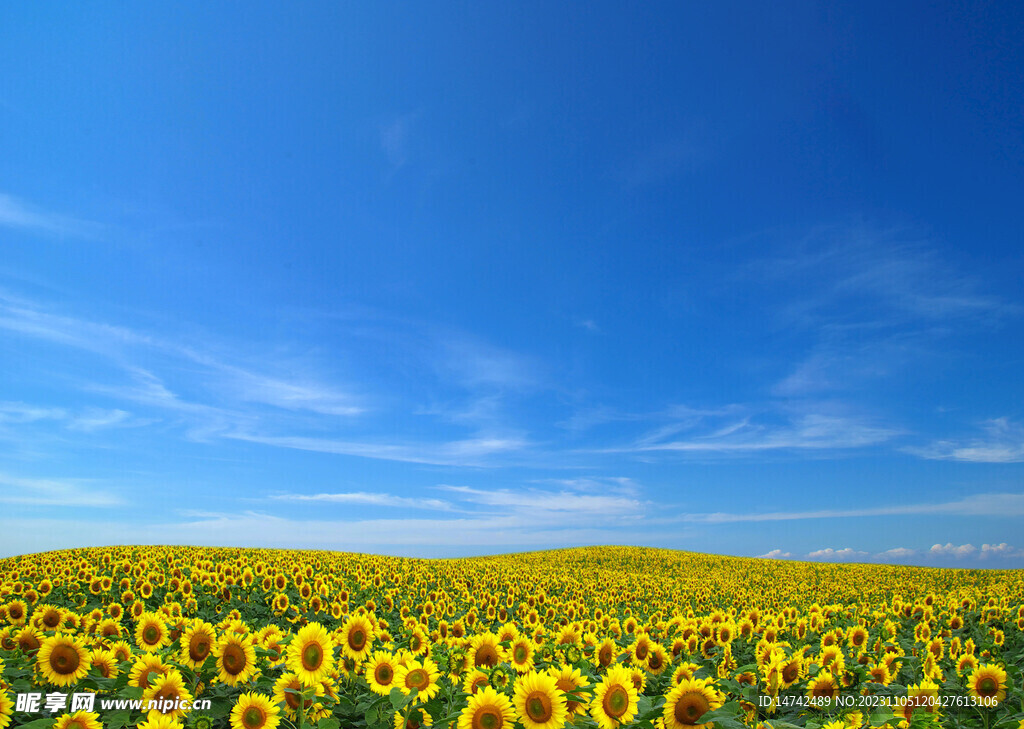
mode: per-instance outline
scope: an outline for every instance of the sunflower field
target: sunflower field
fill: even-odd
[[[120,547],[60,551],[0,560],[0,726],[36,729],[184,729],[306,729],[562,729],[686,729],[920,727],[1024,729],[1024,572],[782,562],[625,547],[597,547],[456,560],[422,560],[343,553],[179,547]]]

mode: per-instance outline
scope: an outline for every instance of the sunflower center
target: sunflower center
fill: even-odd
[[[791,663],[783,667],[782,674],[783,680],[787,683],[792,683],[798,678],[799,670],[797,666]]]
[[[473,717],[471,729],[502,729],[504,722],[503,717],[495,707],[486,706],[477,710]]]
[[[531,693],[526,699],[525,704],[525,710],[528,717],[532,720],[538,723],[543,723],[549,720],[552,715],[552,705],[550,697],[546,694],[540,691]]]
[[[605,646],[600,649],[599,654],[599,661],[602,666],[607,666],[611,664],[612,658],[612,648]]]
[[[193,635],[189,644],[189,648],[190,658],[194,661],[201,661],[206,658],[210,651],[210,644],[208,638],[204,635]]]
[[[224,648],[222,655],[224,667],[226,672],[232,675],[236,675],[240,673],[244,670],[246,662],[246,658],[244,650],[239,645],[231,644]]]
[[[301,656],[301,660],[303,668],[308,671],[316,671],[322,664],[324,655],[321,646],[315,643],[311,643],[304,647]]]
[[[613,718],[617,719],[626,713],[629,703],[629,696],[627,690],[623,687],[619,685],[615,685],[608,690],[605,695],[602,704],[605,713]]]
[[[357,628],[351,632],[349,636],[349,645],[353,650],[360,651],[364,646],[366,642],[366,636],[364,631],[360,628]]]
[[[484,645],[477,650],[475,656],[475,665],[480,666],[493,667],[497,662],[498,657],[494,648],[489,645]]]
[[[674,708],[674,716],[680,723],[688,725],[695,725],[697,721],[710,707],[706,699],[702,695],[696,694],[688,694],[681,697]]]
[[[60,622],[60,614],[53,612],[48,612],[44,617],[43,622],[46,626],[52,629],[57,626]]]
[[[393,669],[388,665],[380,665],[375,669],[374,676],[377,683],[384,685],[390,684],[393,678]]]
[[[513,655],[516,662],[521,663],[527,661],[528,652],[526,647],[520,644],[515,647]]]
[[[53,650],[50,657],[50,664],[55,673],[63,675],[67,675],[75,673],[79,666],[81,658],[78,653],[73,647],[66,645],[58,645]]]
[[[242,714],[242,725],[248,729],[257,729],[264,726],[264,722],[266,717],[265,713],[258,706],[248,706]]]
[[[152,645],[158,642],[160,635],[159,630],[154,626],[150,625],[145,628],[142,635],[145,643]]]
[[[996,693],[996,687],[997,685],[994,679],[986,676],[978,683],[979,692],[986,696],[991,695]]]
[[[428,687],[429,683],[429,677],[426,671],[422,669],[414,669],[413,671],[409,672],[406,678],[406,684],[407,688],[415,688],[422,691]]]
[[[646,658],[648,651],[648,647],[644,644],[642,644],[637,646],[636,650],[636,654],[637,658],[642,659]]]

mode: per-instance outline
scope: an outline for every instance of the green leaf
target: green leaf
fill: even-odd
[[[340,725],[339,720],[333,717],[325,717],[320,720],[317,725],[317,729],[339,729]]]

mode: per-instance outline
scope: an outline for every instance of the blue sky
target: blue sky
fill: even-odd
[[[811,3],[609,4],[468,4],[76,6],[21,3],[0,11],[0,556],[87,544],[171,543],[342,549],[423,556],[450,556],[589,544],[636,544],[740,555],[985,567],[1024,567],[1024,255],[1020,201],[1024,196],[1024,54],[1020,4]]]

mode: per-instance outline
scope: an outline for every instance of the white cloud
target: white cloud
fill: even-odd
[[[997,544],[983,544],[980,553],[981,558],[997,557],[1001,558],[1020,557],[1024,557],[1024,550],[1011,546],[1004,542]]]
[[[918,554],[916,550],[904,547],[895,547],[897,548],[892,548],[878,554],[876,557],[880,559],[904,559],[912,557]]]
[[[777,548],[771,550],[765,554],[757,555],[757,558],[768,559],[788,559],[792,557],[792,553]]]
[[[955,545],[951,543],[943,544],[934,544],[929,551],[930,555],[943,556],[953,556],[958,558],[962,558],[973,555],[978,549],[971,544]]]
[[[637,499],[621,496],[588,494],[575,491],[560,491],[556,492],[533,489],[513,490],[507,489],[483,490],[462,486],[445,485],[439,488],[466,502],[501,509],[503,513],[511,510],[534,516],[541,521],[549,520],[562,521],[568,516],[584,517],[603,516],[618,518],[634,518],[644,511],[645,503]]]
[[[836,549],[830,548],[826,548],[808,553],[807,558],[813,560],[824,560],[829,561],[833,560],[840,561],[847,561],[866,557],[869,553],[848,548]]]

